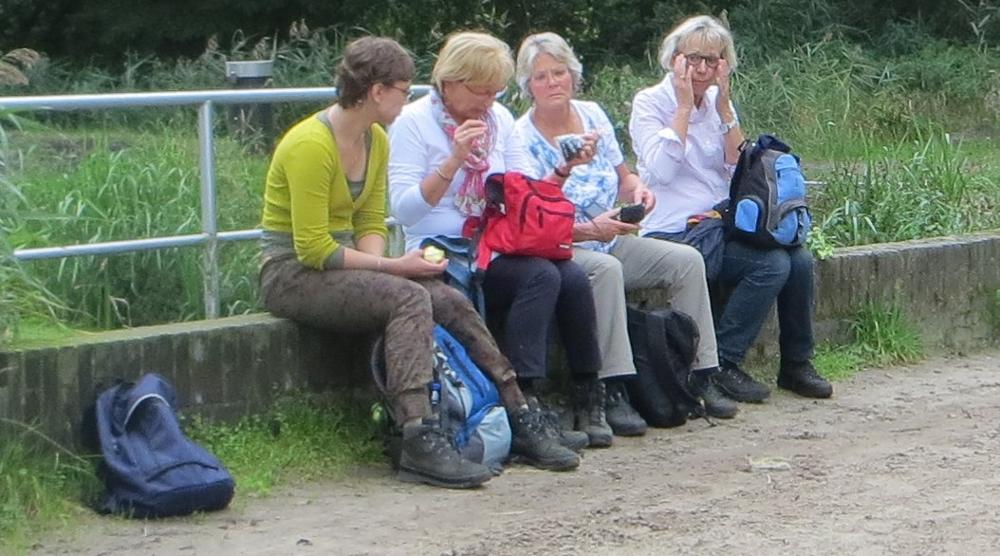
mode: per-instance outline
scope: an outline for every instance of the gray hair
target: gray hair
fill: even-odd
[[[532,99],[529,84],[531,78],[533,65],[540,54],[547,54],[551,56],[558,62],[566,65],[572,75],[574,90],[578,90],[582,83],[583,66],[565,39],[556,33],[545,32],[531,35],[525,38],[519,48],[517,59],[516,76],[516,81],[525,98]]]
[[[689,18],[678,25],[665,37],[661,44],[659,55],[659,61],[662,68],[666,71],[671,71],[674,55],[679,52],[679,48],[692,39],[699,38],[708,43],[722,45],[722,58],[727,61],[731,69],[735,70],[737,66],[736,54],[733,40],[730,30],[719,20],[711,16],[703,15]]]

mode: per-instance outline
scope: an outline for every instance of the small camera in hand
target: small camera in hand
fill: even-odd
[[[582,136],[578,134],[568,134],[554,137],[559,146],[564,159],[567,162],[578,157],[584,146],[584,141]]]
[[[639,203],[638,204],[628,205],[621,208],[618,217],[619,221],[626,223],[635,224],[641,221],[645,215],[645,208],[643,204]]]

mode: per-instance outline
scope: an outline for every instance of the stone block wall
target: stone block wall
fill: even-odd
[[[372,337],[340,336],[261,314],[93,334],[67,345],[0,352],[0,417],[35,424],[59,441],[75,443],[82,412],[100,389],[118,378],[133,379],[148,371],[160,372],[176,386],[183,410],[195,411],[210,418],[229,419],[265,408],[278,393],[298,388],[339,388],[351,384],[369,384],[368,359]],[[994,233],[841,249],[831,259],[817,263],[816,333],[818,341],[847,339],[846,321],[866,303],[896,303],[917,328],[929,351],[960,351],[996,343],[998,331],[990,311],[1000,287],[1000,233]],[[776,324],[772,317],[754,350],[752,358],[774,357],[776,349]],[[657,306],[667,305],[663,291],[632,291],[629,300]]]

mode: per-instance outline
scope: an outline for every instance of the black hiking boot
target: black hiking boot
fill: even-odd
[[[770,389],[765,385],[755,380],[734,363],[723,362],[719,372],[711,374],[711,380],[718,390],[724,395],[739,402],[759,403],[765,400],[770,394]]]
[[[605,404],[606,420],[615,435],[622,436],[640,436],[645,434],[647,430],[647,423],[631,405],[628,396],[625,383],[621,380],[613,380],[605,383]]]
[[[541,412],[551,427],[557,432],[559,443],[564,446],[576,452],[580,452],[589,445],[589,439],[586,433],[582,431],[570,430],[563,428],[561,418],[558,410],[538,396],[528,394],[527,399],[528,407]]]
[[[720,371],[716,368],[692,371],[689,376],[689,387],[691,394],[698,398],[702,401],[706,415],[713,418],[726,419],[733,418],[738,412],[738,406],[736,402],[722,394],[712,381],[712,376]]]
[[[439,422],[433,419],[425,418],[421,423],[403,427],[403,436],[397,478],[401,481],[423,483],[448,488],[471,488],[480,486],[491,478],[493,474],[489,467],[464,459],[449,440]]]
[[[787,362],[782,361],[777,380],[778,386],[804,397],[813,398],[828,398],[832,396],[833,390],[831,383],[818,374],[810,361],[800,362]]]
[[[560,444],[559,431],[550,423],[549,418],[540,409],[523,408],[509,416],[512,432],[511,454],[519,461],[543,469],[555,471],[565,471],[574,469],[579,466],[580,458],[573,450]]]
[[[607,422],[604,403],[606,394],[604,382],[595,378],[584,382],[577,382],[572,385],[573,395],[573,405],[574,429],[586,432],[589,440],[589,447],[596,448],[612,446],[613,432]]]

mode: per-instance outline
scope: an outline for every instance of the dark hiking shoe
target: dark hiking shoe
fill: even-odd
[[[736,402],[722,394],[712,381],[712,376],[720,371],[716,368],[704,371],[694,371],[689,376],[689,387],[691,394],[702,401],[706,416],[722,419],[731,419],[738,413],[738,406]]]
[[[620,379],[605,384],[606,395],[605,402],[606,421],[616,436],[641,436],[647,432],[647,423],[631,405],[628,398],[625,385]]]
[[[833,390],[831,383],[818,374],[810,361],[789,363],[782,362],[777,379],[778,386],[804,397],[813,398],[827,398],[831,397]]]
[[[589,447],[611,447],[613,439],[613,432],[606,419],[604,402],[605,398],[605,384],[596,378],[585,382],[573,384],[573,405],[574,429],[586,433],[589,440]]]
[[[560,418],[559,411],[536,395],[529,395],[527,398],[528,407],[541,412],[550,426],[557,432],[559,443],[564,446],[576,452],[580,452],[589,445],[589,439],[586,433],[582,431],[568,430],[562,427],[562,419]]]
[[[735,364],[724,363],[718,372],[711,374],[711,380],[716,387],[723,395],[739,402],[759,403],[766,399],[771,392],[768,387],[752,378]]]
[[[563,471],[575,469],[579,464],[580,458],[574,451],[560,444],[558,429],[554,428],[545,414],[538,409],[524,408],[509,416],[512,432],[511,453],[517,460],[539,468],[555,471]]]
[[[448,488],[473,488],[481,485],[494,476],[489,467],[463,458],[449,440],[445,432],[437,421],[425,418],[422,423],[403,428],[403,437],[397,478],[403,481],[422,483]]]

